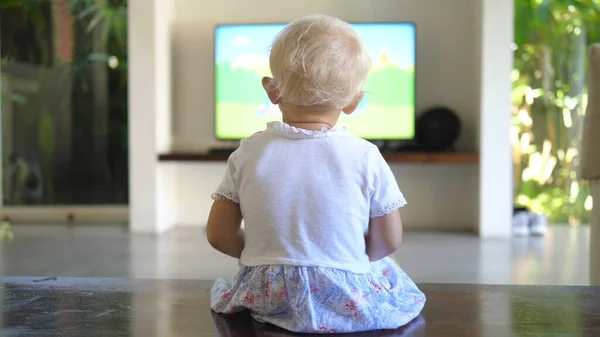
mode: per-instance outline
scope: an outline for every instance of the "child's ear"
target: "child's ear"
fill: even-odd
[[[356,98],[353,103],[346,107],[342,109],[343,112],[348,115],[352,114],[357,108],[360,103],[364,97],[364,93],[362,90],[361,92]]]
[[[271,85],[270,85],[273,80],[273,78],[267,77],[263,77],[261,82],[263,87],[267,94],[272,104],[276,105],[280,103],[280,101],[278,97],[279,96],[277,91],[273,89]]]

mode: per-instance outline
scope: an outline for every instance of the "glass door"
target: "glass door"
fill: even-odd
[[[13,221],[80,220],[85,221],[128,220],[127,54],[127,0],[13,0],[0,2],[1,100],[1,199],[0,218],[10,217]]]
[[[580,176],[580,151],[583,123],[587,105],[587,51],[590,44],[600,42],[600,7],[596,1],[573,0],[559,1],[541,1],[515,0],[515,29],[513,85],[512,99],[513,103],[511,140],[513,145],[515,204],[547,217],[550,224],[576,226],[589,224],[592,201],[587,184]]]

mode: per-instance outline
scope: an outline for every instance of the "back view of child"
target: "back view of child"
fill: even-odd
[[[376,147],[368,142],[353,136],[342,127],[336,126],[341,113],[351,114],[363,98],[363,85],[371,66],[369,55],[356,34],[346,22],[328,16],[309,16],[290,23],[276,38],[271,50],[270,63],[273,78],[264,78],[262,83],[272,103],[278,105],[284,121],[268,123],[265,130],[244,140],[229,159],[225,176],[213,197],[214,201],[207,225],[208,240],[214,248],[239,260],[240,269],[232,285],[220,279],[212,288],[211,308],[216,312],[226,314],[249,310],[253,318],[294,332],[341,333],[381,329],[394,329],[406,324],[419,315],[425,303],[425,296],[410,279],[388,256],[398,249],[403,236],[399,210],[406,202],[389,167]],[[241,230],[242,219],[246,230]]]

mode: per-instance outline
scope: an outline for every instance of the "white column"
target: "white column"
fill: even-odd
[[[480,163],[479,236],[486,238],[508,238],[511,233],[511,224],[513,201],[511,145],[509,140],[511,115],[511,101],[510,97],[512,88],[510,77],[513,65],[513,53],[511,49],[511,44],[514,39],[514,7],[513,0],[481,0],[481,20],[476,28],[481,27],[481,78],[480,123]]]
[[[171,167],[157,163],[157,153],[170,150],[171,144],[171,46],[172,0],[130,0],[128,5],[129,99],[129,128],[130,192],[129,196],[130,212],[130,228],[132,232],[143,233],[163,233],[173,226],[173,206],[175,196]]]

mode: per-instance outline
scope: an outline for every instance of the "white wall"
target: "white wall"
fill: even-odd
[[[476,5],[481,0],[299,0],[222,0],[218,1],[198,0],[174,0],[174,11],[172,51],[173,71],[173,151],[202,151],[216,145],[213,136],[213,56],[212,36],[214,25],[218,23],[234,23],[285,22],[306,14],[320,13],[338,16],[348,21],[414,21],[417,25],[417,110],[421,110],[434,105],[443,104],[455,109],[463,120],[464,130],[457,147],[462,150],[478,149],[481,65],[481,7]],[[407,227],[450,229],[476,229],[478,222],[479,188],[479,169],[475,166],[449,166],[393,165],[393,169],[410,204],[402,214]],[[176,223],[190,225],[201,225],[205,221],[210,203],[209,195],[219,182],[224,168],[222,163],[202,164],[196,163],[182,164],[173,167],[177,194]]]

